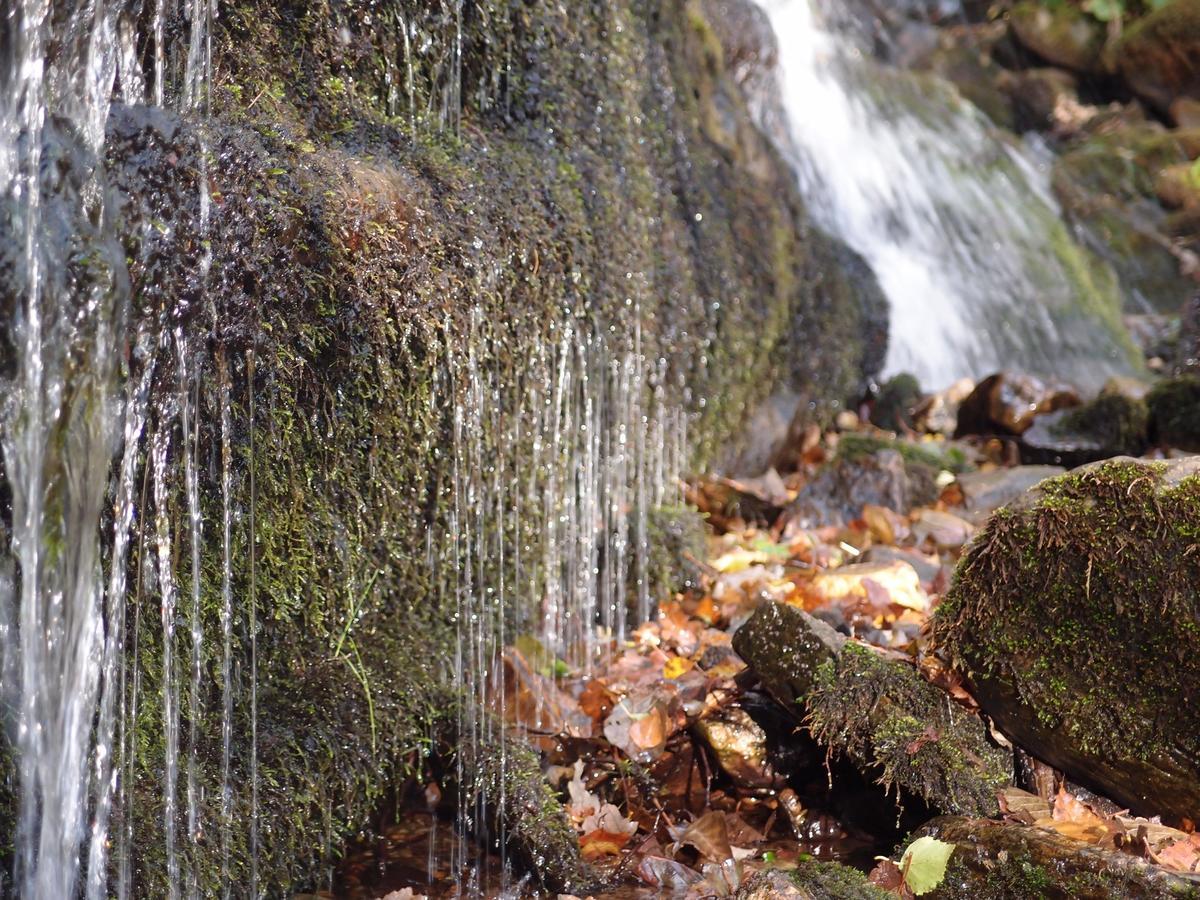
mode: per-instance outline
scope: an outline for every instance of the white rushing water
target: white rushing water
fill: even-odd
[[[1000,137],[980,113],[944,81],[890,67],[873,58],[851,32],[825,25],[820,0],[762,0],[780,43],[779,79],[791,143],[782,148],[791,158],[804,195],[818,223],[867,258],[892,306],[886,373],[913,372],[927,388],[942,387],[963,376],[979,377],[1006,365],[1075,379],[1088,386],[1128,367],[1128,349],[1115,334],[1115,310],[1106,324],[1086,309],[1103,286],[1092,282],[1091,263],[1070,241],[1049,186],[1048,154]]]

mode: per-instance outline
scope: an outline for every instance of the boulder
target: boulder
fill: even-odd
[[[1035,466],[1020,466],[968,473],[958,476],[957,483],[964,496],[964,514],[967,519],[976,523],[982,522],[996,510],[1017,499],[1035,485],[1048,478],[1063,474],[1064,470],[1061,466],[1039,465]]]
[[[928,823],[913,835],[913,839],[929,836],[955,845],[942,881],[932,892],[922,895],[930,900],[982,900],[986,898],[1057,900],[1172,900],[1200,895],[1200,885],[1195,878],[1172,873],[1131,854],[1079,842],[1050,829],[960,817],[940,817]]]
[[[963,673],[982,708],[1014,743],[1085,785],[1142,814],[1197,818],[1200,813],[1200,706],[1194,689],[1200,678],[1200,564],[1200,458],[1160,463],[1121,458],[1094,464],[1044,482],[994,515],[958,565],[951,588],[933,618],[932,633],[939,652]]]
[[[1104,25],[1074,5],[1064,3],[1051,5],[1031,0],[1024,0],[1014,6],[1009,15],[1010,26],[1018,41],[1028,49],[1051,64],[1083,73],[1097,73],[1101,68],[1106,35]]]
[[[1147,396],[1147,403],[1150,411],[1151,435],[1159,445],[1193,452],[1200,452],[1200,374],[1189,373],[1165,380],[1156,385]]]
[[[775,698],[810,728],[815,739],[832,753],[845,755],[858,769],[888,789],[902,791],[943,812],[994,815],[997,809],[995,792],[1010,781],[1011,755],[991,744],[982,720],[953,703],[942,691],[926,682],[908,662],[884,657],[867,646],[846,640],[801,610],[784,604],[768,603],[761,608],[734,636],[734,648]]]
[[[1200,0],[1172,0],[1165,5],[1138,21],[1109,47],[1106,54],[1110,64],[1124,79],[1134,93],[1165,113],[1179,96],[1200,97]]]
[[[1080,399],[1075,392],[1065,386],[1046,382],[1033,376],[1009,372],[1001,372],[985,378],[960,405],[955,437],[970,435],[1021,435],[1033,425],[1034,417],[1080,404]]]
[[[907,373],[902,373],[891,378],[882,386],[874,400],[869,418],[872,424],[889,431],[902,432],[913,428],[915,411],[923,399],[923,394],[919,383],[915,377]]]
[[[1073,466],[1121,455],[1140,455],[1148,445],[1149,412],[1145,400],[1116,392],[1102,392],[1100,396],[1086,404],[1039,417],[1020,439],[1022,462]]]

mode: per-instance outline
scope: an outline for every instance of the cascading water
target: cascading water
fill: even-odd
[[[3,697],[21,785],[16,892],[30,898],[129,897],[139,892],[138,854],[156,841],[169,897],[200,895],[198,860],[206,842],[218,847],[224,896],[261,896],[259,854],[269,823],[260,819],[258,652],[262,613],[256,587],[255,360],[253,345],[234,351],[215,339],[226,310],[212,283],[210,149],[201,120],[207,112],[215,0],[166,3],[22,0],[6,8],[0,104],[0,212],[21,253],[14,267],[17,305],[4,321],[17,353],[4,375],[3,474],[12,494],[12,526],[0,574]],[[502,363],[504,339],[481,308],[446,326],[436,359],[440,375],[430,400],[440,423],[426,450],[453,455],[453,481],[440,487],[453,513],[429,525],[430,592],[451,599],[458,637],[452,675],[460,692],[459,817],[452,867],[466,894],[489,877],[471,835],[503,848],[504,834],[488,835],[482,797],[471,784],[488,753],[499,747],[501,774],[506,766],[503,647],[518,634],[532,634],[554,656],[586,668],[608,642],[653,613],[645,546],[651,509],[672,500],[674,479],[687,463],[687,416],[667,360],[643,332],[641,308],[631,302],[616,322],[565,308],[521,371]],[[106,126],[113,101],[167,107],[194,126],[196,216],[188,237],[199,250],[187,260],[187,310],[160,308],[134,295],[103,164]],[[462,105],[463,3],[441,3],[425,22],[402,21],[398,55],[410,127],[458,128]],[[346,585],[353,602],[331,656],[358,675],[370,710],[371,692],[353,630],[372,596],[374,577]],[[414,91],[413,54],[441,60],[423,110]],[[162,744],[148,747],[137,735],[153,719]],[[180,223],[153,220],[147,228],[172,237]],[[206,736],[202,724],[215,719],[220,732]]]
[[[780,81],[789,137],[781,148],[792,160],[806,198],[819,223],[865,256],[892,305],[887,373],[912,372],[928,387],[942,387],[963,376],[977,377],[1010,365],[1096,387],[1107,375],[1131,370],[1131,349],[1121,329],[1112,288],[1101,272],[1103,266],[1085,256],[1066,231],[1050,191],[1046,149],[1005,140],[949,83],[889,66],[875,59],[850,25],[835,27],[832,22],[847,15],[817,0],[762,0],[780,43]]]

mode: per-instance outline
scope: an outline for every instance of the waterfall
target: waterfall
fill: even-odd
[[[892,307],[886,373],[911,372],[928,388],[942,387],[963,376],[980,377],[1007,365],[1072,379],[1086,387],[1097,386],[1110,373],[1131,371],[1131,350],[1119,322],[1114,288],[1101,263],[1084,255],[1064,227],[1050,189],[1048,150],[1002,135],[950,85],[930,75],[903,71],[878,61],[852,29],[826,23],[823,0],[761,0],[780,42],[779,76],[788,134],[781,148],[792,161],[803,192],[818,223],[857,250],[871,264]],[[846,17],[831,5],[828,18]]]

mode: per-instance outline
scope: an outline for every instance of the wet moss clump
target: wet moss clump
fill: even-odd
[[[1200,451],[1200,375],[1186,374],[1160,382],[1151,390],[1146,399],[1149,409],[1151,432],[1154,440],[1162,446],[1191,451]]]
[[[820,861],[810,856],[802,855],[790,877],[793,884],[809,891],[815,896],[832,900],[885,900],[892,895],[868,882],[864,874],[856,869],[836,862]]]
[[[1110,455],[1137,455],[1144,451],[1148,442],[1149,410],[1144,400],[1117,393],[1102,393],[1098,398],[1083,405],[1069,409],[1050,427],[1053,435],[1065,439],[1080,438],[1103,449]]]
[[[910,374],[902,373],[888,380],[880,389],[875,399],[870,418],[871,422],[881,428],[898,432],[912,428],[914,410],[923,398],[923,393],[917,379]]]
[[[925,682],[914,670],[902,663],[885,659],[870,649],[850,642],[836,658],[824,664],[817,672],[816,684],[807,699],[808,723],[816,739],[834,752],[845,752],[856,765],[867,771],[877,771],[880,784],[901,794],[915,795],[936,810],[972,815],[996,815],[996,791],[1010,782],[1012,763],[1008,754],[990,743],[980,718],[960,709],[941,691]]]
[[[699,586],[701,571],[699,567],[707,554],[707,532],[704,517],[693,507],[681,505],[655,507],[648,516],[646,541],[648,550],[646,575],[650,597],[656,601],[669,598],[672,594]]]
[[[1200,791],[1197,787],[1200,723],[1192,687],[1200,676],[1200,471],[1195,459],[1155,464],[1126,458],[1095,464],[1044,482],[1019,501],[996,512],[957,567],[953,583],[932,624],[940,652],[969,677],[976,698],[1001,729],[1032,754],[1066,771],[1071,777],[1142,813],[1192,817],[1200,808]]]

